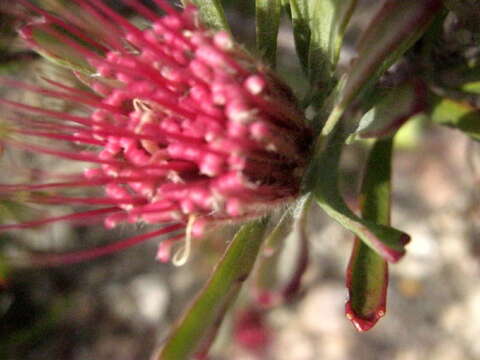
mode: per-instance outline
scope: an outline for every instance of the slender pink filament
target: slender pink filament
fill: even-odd
[[[60,254],[37,255],[33,255],[32,263],[35,265],[44,266],[66,265],[93,259],[120,251],[134,246],[152,238],[174,232],[183,228],[183,224],[175,224],[155,231],[135,236],[101,247],[79,251]],[[184,236],[183,234],[177,237],[178,239]]]
[[[0,225],[0,231],[4,231],[9,230],[30,228],[48,224],[60,221],[64,221],[81,220],[92,217],[97,217],[105,214],[124,211],[116,207],[108,207],[110,208],[105,208],[81,212],[65,215],[53,217],[27,222],[16,224],[10,224]]]

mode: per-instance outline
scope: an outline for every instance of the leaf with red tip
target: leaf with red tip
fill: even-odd
[[[426,105],[426,89],[423,83],[419,81],[411,81],[397,86],[383,94],[378,94],[379,102],[362,117],[355,135],[362,138],[381,137],[385,137],[393,135],[407,120],[425,109]]]
[[[386,312],[386,300],[388,281],[388,263],[356,237],[347,271],[346,285],[348,290],[349,297],[345,308],[347,317],[359,331],[368,331]],[[390,225],[391,181],[391,159],[393,140],[389,138],[376,141],[371,150],[365,171],[361,194],[361,206],[363,219],[386,225]]]
[[[265,61],[273,67],[275,67],[276,61],[277,38],[279,27],[281,11],[281,0],[256,0],[256,34],[257,48]]]
[[[243,284],[250,274],[260,249],[267,220],[260,220],[246,224],[242,227],[229,245],[223,257],[216,266],[208,282],[195,299],[189,308],[175,326],[156,360],[168,360],[172,359],[181,360],[191,359],[198,351],[205,352],[205,345],[212,342],[212,334],[219,326],[226,312],[237,296]]]
[[[305,185],[307,189],[313,189],[314,197],[321,208],[331,217],[356,235],[367,245],[378,253],[385,259],[390,262],[396,262],[405,254],[405,245],[409,242],[410,238],[407,234],[394,228],[374,222],[374,221],[362,219],[353,213],[351,209],[347,206],[340,193],[338,187],[338,173],[341,153],[344,145],[345,135],[341,130],[336,130],[324,147],[324,151],[315,157],[309,170]]]
[[[333,110],[322,132],[327,135],[334,127],[346,108],[365,90],[374,84],[382,74],[404,54],[420,37],[426,30],[439,11],[442,7],[442,0],[427,0],[409,1],[387,0],[364,32],[357,46],[358,56],[347,73],[345,82],[342,87]]]
[[[475,139],[480,141],[480,110],[466,102],[462,102],[446,98],[436,98],[433,103],[432,107],[431,120],[435,123],[458,129]]]
[[[182,0],[185,6],[189,3],[195,4],[198,8],[200,12],[203,22],[213,29],[220,30],[225,30],[229,31],[229,26],[225,16],[223,8],[219,0]]]

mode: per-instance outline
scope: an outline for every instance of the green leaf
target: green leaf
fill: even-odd
[[[414,81],[409,81],[405,83],[388,90],[378,93],[376,97],[378,100],[374,107],[365,114],[360,121],[357,129],[355,135],[363,138],[391,136],[407,120],[418,113],[424,110],[426,101],[426,90],[422,82]]]
[[[290,6],[297,52],[305,72],[308,76],[311,83],[317,86],[318,84],[326,93],[331,89],[335,68],[337,64],[345,30],[356,4],[356,0],[346,0],[342,1],[330,0],[319,0],[315,1],[305,0],[290,0]]]
[[[431,116],[431,120],[435,123],[458,129],[464,132],[468,135],[477,140],[480,140],[480,110],[465,102],[461,102],[446,98],[436,98],[433,103]]]
[[[386,300],[388,281],[388,263],[356,237],[347,272],[347,285],[349,296],[346,306],[346,313],[348,317],[359,331],[368,331],[386,312]],[[376,141],[371,150],[365,171],[361,194],[362,219],[373,221],[379,224],[390,225],[391,185],[391,177],[392,137]]]
[[[275,67],[276,61],[277,38],[279,27],[282,4],[281,5],[281,0],[256,0],[256,35],[257,47],[260,53],[266,62],[273,67]]]
[[[358,56],[347,73],[345,83],[341,90],[334,109],[322,131],[325,135],[330,133],[345,110],[361,93],[372,86],[385,71],[405,53],[420,37],[426,30],[439,11],[442,7],[442,0],[429,0],[407,1],[387,0],[362,35],[357,47]]]
[[[312,84],[320,83],[322,89],[328,92],[331,86],[334,73],[339,56],[345,30],[356,5],[356,0],[319,0],[315,1],[308,1],[309,5],[311,37],[309,47],[308,59],[309,63],[309,77]]]
[[[230,31],[228,23],[225,16],[224,10],[219,0],[182,0],[183,4],[185,5],[189,3],[192,3],[197,6],[200,12],[203,22],[213,29]]]
[[[305,73],[309,74],[309,53],[311,33],[310,24],[308,0],[290,0],[290,7],[295,43],[297,53],[299,57],[300,63]]]
[[[308,172],[305,185],[306,190],[312,189],[316,200],[320,207],[331,217],[347,229],[351,231],[356,235],[367,245],[378,253],[389,262],[396,262],[404,255],[405,251],[404,247],[408,243],[409,239],[408,235],[394,228],[363,219],[354,214],[346,204],[341,195],[338,188],[338,176],[340,158],[346,136],[340,129],[335,131],[324,146],[324,151],[316,155]]]
[[[236,298],[242,285],[248,277],[252,269],[261,246],[266,225],[266,219],[248,223],[242,227],[229,245],[223,257],[216,266],[208,282],[176,325],[156,359],[161,360],[177,360],[190,359],[199,350],[204,350],[205,342],[210,342],[211,331],[218,327],[227,310]]]

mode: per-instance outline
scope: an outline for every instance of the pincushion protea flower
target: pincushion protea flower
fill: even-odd
[[[38,33],[47,35],[85,64],[93,73],[89,76],[75,72],[93,91],[80,90],[46,78],[48,89],[2,78],[3,85],[31,91],[45,96],[63,99],[88,110],[81,114],[46,109],[4,99],[0,103],[13,110],[8,116],[7,135],[3,139],[6,146],[93,164],[71,181],[36,184],[13,184],[1,186],[2,197],[8,197],[26,191],[28,201],[39,203],[81,204],[99,207],[78,213],[19,224],[1,225],[2,230],[30,227],[57,221],[104,217],[104,225],[110,229],[121,223],[144,223],[161,225],[160,229],[102,248],[51,258],[50,262],[72,262],[114,251],[162,234],[170,234],[170,239],[161,243],[158,257],[162,260],[169,260],[171,244],[182,238],[201,237],[211,225],[242,221],[262,216],[275,207],[297,197],[303,172],[307,162],[311,135],[289,89],[267,68],[235,43],[227,32],[209,30],[200,21],[196,7],[189,5],[179,12],[162,0],[154,1],[165,14],[161,17],[137,1],[125,1],[151,25],[141,30],[100,0],[75,0],[59,14],[50,13],[27,2],[21,2],[42,17],[20,29],[21,33],[31,47],[51,57],[60,57],[39,40]],[[102,188],[104,196],[79,198],[63,195],[62,190],[80,187]],[[88,145],[85,151],[59,150],[56,142]],[[24,139],[28,137],[47,138],[52,145],[39,145]]]

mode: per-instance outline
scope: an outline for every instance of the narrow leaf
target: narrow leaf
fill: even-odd
[[[343,1],[329,0],[320,0],[316,1],[304,0],[290,0],[290,6],[297,52],[305,72],[308,76],[311,84],[319,87],[325,93],[331,90],[333,83],[333,76],[338,59],[345,30],[356,4],[356,0],[347,0]]]
[[[352,253],[347,271],[346,284],[349,296],[346,306],[346,312],[347,316],[359,331],[368,331],[386,312],[386,300],[388,281],[388,265],[386,261],[357,238],[355,238]],[[392,138],[377,140],[373,146],[366,166],[361,195],[362,218],[385,225],[390,225],[391,181],[391,170]]]
[[[434,102],[432,109],[431,118],[433,122],[460,130],[464,132],[468,135],[477,140],[480,140],[480,110],[465,102],[460,102],[446,98],[437,98]]]
[[[308,0],[290,0],[290,7],[295,43],[296,49],[300,62],[305,74],[308,74],[309,70],[309,53],[311,33],[309,15]]]
[[[236,298],[242,285],[249,275],[253,267],[261,245],[266,224],[264,219],[244,225],[236,235],[228,247],[223,257],[216,266],[208,282],[176,325],[156,359],[161,360],[178,360],[189,359],[199,350],[205,351],[205,342],[211,342],[211,330],[218,327],[229,307]]]
[[[344,33],[357,2],[356,0],[346,0],[342,1],[334,0],[319,0],[317,1],[308,1],[309,5],[309,15],[310,19],[309,24],[311,31],[311,37],[309,45],[308,62],[309,60],[309,77],[312,84],[320,83],[322,89],[329,91],[332,84],[332,80],[343,40]]]
[[[266,62],[273,67],[275,67],[276,61],[277,38],[279,27],[282,4],[281,5],[281,0],[256,0],[256,35],[257,47],[260,53]]]
[[[225,15],[223,8],[219,0],[182,0],[185,6],[189,3],[195,4],[198,8],[200,12],[203,21],[210,27],[217,30],[225,30],[229,31],[229,26],[227,21]]]
[[[346,80],[334,109],[323,130],[323,134],[328,134],[333,128],[347,106],[365,90],[374,84],[383,73],[395,62],[414,44],[425,31],[442,7],[442,0],[427,0],[409,1],[387,0],[384,5],[376,15],[363,34],[357,46],[358,56],[346,75]]]
[[[378,253],[389,262],[397,262],[405,253],[405,246],[409,240],[408,235],[396,229],[368,220],[362,219],[355,215],[346,204],[341,195],[338,188],[339,166],[340,158],[345,138],[345,134],[340,130],[336,130],[324,147],[325,150],[315,157],[309,170],[305,185],[307,189],[312,189],[316,200],[319,205],[328,215],[355,234],[367,245]]]

